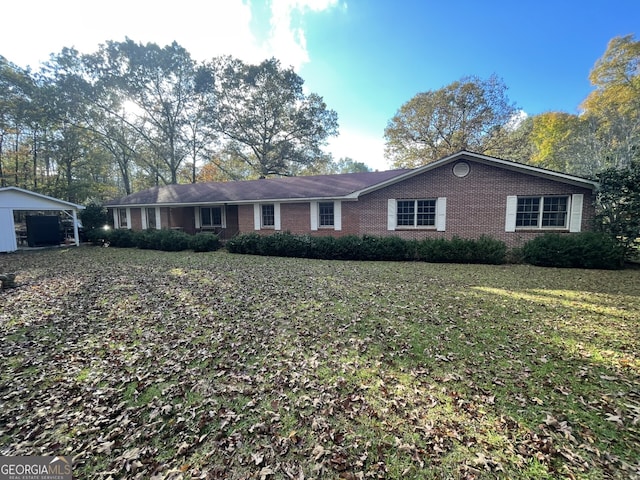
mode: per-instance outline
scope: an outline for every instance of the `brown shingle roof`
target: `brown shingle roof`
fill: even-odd
[[[145,190],[108,202],[107,206],[134,205],[228,203],[239,203],[255,201],[336,198],[344,197],[363,189],[371,187],[399,176],[409,171],[404,169],[377,172],[366,172],[330,175],[290,177],[244,181],[220,182],[168,185]]]

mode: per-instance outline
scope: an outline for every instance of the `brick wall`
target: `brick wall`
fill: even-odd
[[[507,196],[584,194],[582,230],[589,230],[594,214],[592,194],[591,190],[539,177],[467,160],[471,170],[465,177],[459,178],[452,173],[453,165],[449,164],[361,197],[358,203],[362,211],[360,233],[370,233],[376,235],[396,235],[403,238],[450,237],[476,238],[484,234],[504,241],[510,246],[517,246],[540,234],[540,231],[527,231],[505,232],[506,202]],[[447,197],[446,222],[446,229],[443,233],[432,230],[387,230],[387,199],[404,199],[436,198]]]
[[[281,203],[280,207],[281,217],[281,228],[280,232],[287,232],[300,235],[305,234],[316,236],[330,235],[335,236],[342,236],[350,234],[359,234],[358,224],[359,226],[357,207],[358,202],[342,202],[342,230],[337,231],[333,228],[321,227],[314,231],[310,231],[310,202],[303,203]],[[240,205],[238,208],[238,224],[240,232],[245,233],[249,233],[253,232],[266,235],[278,232],[272,228],[263,228],[260,230],[254,230],[254,214],[253,205]]]
[[[470,166],[469,174],[462,178],[453,175],[453,164],[449,164],[363,196],[357,202],[347,201],[342,202],[342,230],[321,229],[311,232],[309,203],[281,204],[281,229],[296,234],[326,235],[341,236],[351,234],[359,235],[396,236],[407,239],[420,239],[430,237],[450,238],[454,236],[465,238],[477,238],[484,234],[503,241],[513,248],[542,233],[540,230],[505,232],[506,202],[507,196],[516,195],[570,195],[580,193],[584,195],[581,230],[590,230],[594,215],[592,190],[503,168],[465,160]],[[387,230],[387,209],[388,199],[416,199],[447,197],[446,230],[442,232],[430,229]],[[253,205],[240,205],[239,210],[239,231],[245,233],[254,232]],[[274,229],[263,229],[258,232],[264,234],[274,233]]]
[[[280,203],[281,230],[297,234],[326,235],[341,236],[353,234],[358,235],[398,236],[407,239],[415,239],[459,236],[463,238],[476,238],[482,235],[487,235],[505,242],[511,247],[520,245],[543,232],[539,230],[505,232],[506,202],[508,196],[535,196],[584,194],[581,230],[590,230],[594,218],[593,193],[590,189],[478,162],[465,159],[470,167],[469,173],[461,179],[453,174],[454,164],[448,164],[362,196],[358,201],[345,201],[341,202],[342,218],[342,231],[323,228],[314,231],[310,230],[310,202]],[[389,199],[420,199],[447,197],[446,220],[446,229],[442,232],[430,229],[387,230],[387,211]],[[234,234],[255,232],[253,203],[226,207],[227,228],[224,235],[227,239]],[[190,233],[195,233],[195,207],[160,207],[161,228],[180,227]],[[137,231],[142,227],[141,208],[131,208],[131,227]],[[273,228],[256,231],[262,234],[272,234],[277,232]]]

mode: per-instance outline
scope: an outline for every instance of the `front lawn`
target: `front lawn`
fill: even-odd
[[[68,455],[74,458],[74,478],[223,478],[227,479],[382,478],[631,478],[640,475],[640,269],[612,271],[543,269],[535,267],[376,262],[344,262],[187,252],[173,253],[127,249],[85,247],[0,255],[0,273],[16,271],[18,288],[0,291],[0,455]]]

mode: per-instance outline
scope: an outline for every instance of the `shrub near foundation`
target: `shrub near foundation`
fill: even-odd
[[[583,232],[574,234],[565,235],[549,233],[532,239],[523,246],[522,253],[524,261],[533,265],[550,267],[573,268],[618,269],[624,266],[625,249],[608,235],[596,232]]]
[[[95,234],[92,233],[91,241],[95,244],[103,244],[119,248],[131,248],[135,247],[145,250],[182,251],[192,249],[197,252],[201,252],[214,251],[220,249],[220,241],[218,236],[213,234],[206,234],[190,235],[184,232],[166,229],[158,230],[152,229],[135,232],[127,229],[117,229],[113,230],[94,230]]]
[[[195,235],[191,239],[191,248],[196,252],[209,252],[218,250],[221,246],[219,237],[216,235],[208,233],[203,233]]]
[[[348,235],[344,237],[295,235],[285,232],[266,236],[262,236],[254,233],[237,236],[227,242],[226,247],[229,252],[257,255],[346,260],[371,260],[398,261],[415,260],[431,262],[504,264],[507,248],[503,242],[485,236],[475,240],[454,237],[450,240],[445,239],[405,240],[395,236],[385,237]]]

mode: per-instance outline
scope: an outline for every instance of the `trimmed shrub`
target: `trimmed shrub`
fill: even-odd
[[[395,236],[385,237],[348,235],[344,237],[296,235],[287,232],[264,236],[255,233],[239,235],[226,242],[228,252],[261,255],[297,257],[324,259],[355,260],[385,260],[390,261],[421,260],[431,262],[483,263],[498,264],[504,262],[507,249],[503,242],[487,237],[482,237],[477,240],[468,240],[459,238],[447,239],[405,240]]]
[[[237,235],[227,241],[225,246],[230,253],[249,254],[258,254],[258,246],[261,236],[255,232],[250,234],[245,234]]]
[[[363,243],[362,238],[354,235],[346,235],[348,236],[338,237],[334,245],[334,249],[333,258],[343,260],[358,260],[362,259],[360,251]]]
[[[126,229],[114,229],[106,231],[105,240],[109,245],[113,247],[124,248],[131,248],[136,246],[136,238],[135,233],[130,230]]]
[[[201,233],[196,235],[191,238],[191,248],[196,252],[209,252],[218,250],[221,246],[219,237],[216,235],[208,233]]]
[[[160,238],[159,249],[165,251],[181,251],[190,249],[192,236],[184,232],[172,230],[159,230],[160,234]]]
[[[332,236],[321,236],[319,237],[308,237],[309,245],[309,257],[319,259],[333,259],[336,251],[336,238]]]
[[[156,250],[160,249],[160,235],[158,230],[145,230],[137,232],[135,236],[136,246],[141,249],[149,249]]]
[[[503,242],[484,235],[475,241],[474,250],[474,263],[501,264],[505,263],[507,254],[507,245]]]
[[[110,234],[112,230],[111,229],[97,228],[87,232],[87,240],[94,245],[104,245],[109,242]]]
[[[608,235],[596,232],[582,232],[574,234],[567,234],[549,233],[535,238],[527,242],[522,249],[524,261],[533,265],[564,268],[584,268],[617,269],[624,267],[624,249]]]
[[[398,237],[393,236],[389,237],[376,237],[366,235],[362,237],[361,244],[357,253],[358,259],[365,260],[378,260],[401,261],[411,258],[408,252],[410,243]]]

